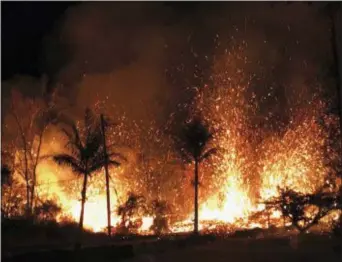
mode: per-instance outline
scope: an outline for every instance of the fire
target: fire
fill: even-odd
[[[237,227],[264,227],[265,225],[249,219],[253,213],[264,210],[265,206],[262,202],[278,195],[278,187],[288,187],[306,193],[310,193],[324,183],[325,174],[329,171],[324,162],[324,144],[328,138],[326,133],[320,125],[318,121],[321,112],[320,103],[313,104],[291,119],[289,127],[281,134],[264,138],[255,151],[246,138],[247,122],[244,110],[235,105],[228,104],[221,92],[220,99],[215,99],[216,103],[212,103],[208,111],[202,111],[205,118],[210,120],[214,127],[221,125],[221,131],[216,134],[213,145],[220,147],[221,152],[210,163],[204,164],[201,170],[204,174],[201,178],[203,182],[207,179],[208,183],[207,190],[200,187],[201,198],[199,211],[200,229],[212,228],[221,223],[233,225]],[[63,208],[63,214],[60,219],[68,215],[73,221],[78,221],[80,213],[80,188],[81,178],[75,179],[70,172],[62,169],[50,161],[45,161],[38,166],[39,183],[45,184],[45,194],[47,198],[54,196]],[[95,232],[104,231],[107,226],[107,208],[103,170],[92,176],[87,190],[88,198],[85,205],[85,213],[84,226]],[[113,184],[123,198],[129,190],[118,174],[123,175],[128,170],[124,167],[119,171],[114,169],[109,171],[116,176]],[[176,222],[171,227],[171,232],[182,232],[191,231],[193,216],[191,212],[186,220]],[[121,218],[115,213],[120,202],[112,187],[111,194],[112,226],[120,225]],[[143,216],[139,233],[149,233],[154,218],[148,216]],[[270,215],[270,219],[281,221],[281,214],[279,210],[274,210]],[[243,97],[237,92],[244,92],[244,89],[234,89],[228,96]],[[60,183],[61,173],[64,173],[64,177],[73,177],[70,182]],[[206,177],[208,172],[212,172],[212,177]],[[214,224],[206,223],[212,220]],[[205,105],[203,99],[200,104]],[[216,118],[210,114],[215,114]]]
[[[247,218],[252,207],[250,198],[248,196],[247,191],[243,191],[243,186],[241,181],[238,181],[238,176],[229,174],[225,185],[218,194],[210,197],[201,207],[199,212],[201,220],[216,220],[222,222],[234,223],[236,219],[243,218]],[[221,194],[223,199],[219,200],[220,196],[217,195]]]
[[[256,95],[250,91],[248,81],[239,81],[238,78],[246,79],[241,70],[227,67],[226,71],[216,74],[213,87],[207,87],[198,93],[193,106],[213,128],[214,140],[210,146],[219,148],[219,153],[200,167],[200,205],[199,209],[200,229],[205,229],[207,221],[213,221],[209,228],[221,223],[238,227],[265,227],[264,223],[251,220],[252,215],[265,209],[263,202],[279,194],[278,187],[287,187],[305,193],[310,193],[324,184],[325,176],[333,171],[325,164],[328,136],[324,124],[336,125],[336,117],[325,115],[326,104],[314,94],[308,105],[290,109],[289,121],[286,126],[270,134],[252,122],[257,117],[258,107]],[[63,169],[51,161],[45,160],[38,165],[38,194],[43,198],[55,198],[63,211],[59,218],[60,222],[65,217],[69,217],[74,221],[78,221],[80,214],[80,188],[82,177],[77,178],[70,170]],[[118,169],[112,169],[111,194],[112,226],[120,225],[121,219],[115,212],[130,190],[143,188],[150,194],[154,193],[145,185],[153,179],[154,183],[157,178],[138,177],[135,172],[141,167],[135,161]],[[91,177],[87,191],[84,223],[85,227],[96,232],[103,231],[107,226],[107,209],[104,172],[100,171]],[[145,130],[140,130],[143,135],[139,136],[139,131],[121,126],[119,132],[113,134],[113,140],[120,139],[136,143],[141,150],[139,141],[145,138]],[[192,230],[193,213],[189,213],[184,220],[174,222],[171,226],[171,232],[184,232]],[[65,140],[56,140],[44,143],[44,153],[49,153],[63,150]],[[149,233],[154,219],[150,216],[143,216],[139,233]],[[275,209],[268,217],[273,220],[280,221],[281,213]],[[147,131],[155,140],[156,133],[152,129]],[[158,140],[168,140],[158,132]],[[330,155],[336,155],[334,149],[328,148]],[[185,190],[181,187],[178,193],[183,194]],[[268,120],[265,116],[262,121],[268,124]],[[144,143],[149,146],[152,140]],[[135,122],[135,128],[140,126]]]

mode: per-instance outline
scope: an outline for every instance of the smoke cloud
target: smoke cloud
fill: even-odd
[[[102,100],[121,108],[131,118],[137,120],[157,120],[163,123],[171,112],[177,111],[177,105],[191,100],[193,94],[191,87],[201,87],[210,81],[215,61],[224,58],[225,52],[234,52],[242,44],[244,50],[238,63],[231,62],[231,66],[241,68],[249,78],[249,83],[260,98],[271,91],[273,96],[267,99],[261,99],[260,107],[272,108],[276,110],[280,99],[288,99],[299,90],[313,89],[315,85],[308,85],[309,82],[314,83],[321,73],[322,67],[329,66],[330,49],[328,20],[322,11],[320,6],[301,3],[290,4],[244,3],[198,4],[186,9],[178,5],[166,5],[154,3],[85,3],[71,8],[66,12],[56,32],[60,43],[57,49],[48,49],[48,53],[63,54],[67,61],[56,71],[55,78],[59,84],[63,85],[76,105],[92,105]]]

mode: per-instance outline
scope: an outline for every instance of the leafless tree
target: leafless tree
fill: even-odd
[[[26,189],[26,214],[30,216],[33,210],[35,202],[35,193],[37,178],[37,168],[41,159],[41,151],[43,142],[44,134],[47,128],[55,118],[55,113],[53,110],[44,99],[37,99],[25,97],[18,91],[14,90],[12,93],[10,109],[9,115],[6,117],[4,127],[9,137],[11,137],[9,142],[15,149],[14,156],[15,154],[15,171],[24,178]]]

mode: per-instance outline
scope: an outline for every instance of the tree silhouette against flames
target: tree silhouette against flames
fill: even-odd
[[[207,159],[212,155],[217,152],[216,148],[207,149],[208,143],[212,140],[213,136],[209,129],[200,118],[196,117],[185,125],[179,137],[176,138],[179,146],[181,155],[183,160],[189,163],[194,163],[194,187],[195,191],[194,198],[194,234],[198,234],[198,197],[199,175],[199,164],[203,161]]]
[[[77,248],[81,245],[80,241],[83,230],[84,214],[88,177],[97,171],[103,168],[107,161],[108,165],[120,166],[120,162],[106,158],[104,152],[102,135],[100,122],[96,119],[90,109],[86,109],[84,120],[84,128],[80,128],[73,122],[67,124],[68,129],[62,128],[63,132],[67,138],[67,142],[66,146],[69,150],[69,153],[53,155],[53,159],[57,164],[71,167],[74,173],[83,177],[83,184],[81,194],[81,210],[79,224],[80,235],[76,244]]]

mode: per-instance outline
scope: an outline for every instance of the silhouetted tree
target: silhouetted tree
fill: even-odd
[[[106,183],[106,187],[107,209],[107,225],[108,235],[110,238],[112,229],[111,222],[110,196],[110,192],[109,177],[110,179],[109,170],[109,165],[110,161],[109,156],[114,156],[122,160],[122,161],[126,161],[126,159],[122,154],[116,153],[111,152],[111,146],[107,144],[106,133],[107,133],[110,126],[114,126],[111,122],[110,124],[110,119],[102,114],[100,116],[100,121],[102,136],[103,150],[104,164]]]
[[[36,206],[35,205],[34,212],[35,218],[39,219],[38,220],[43,222],[56,221],[57,215],[61,212],[61,208],[57,205],[57,203],[51,200],[46,200]]]
[[[44,134],[47,128],[56,118],[57,112],[50,106],[48,102],[43,99],[35,99],[24,97],[20,92],[13,90],[12,94],[9,114],[6,118],[6,130],[9,137],[13,136],[12,145],[17,154],[17,159],[14,167],[17,173],[21,175],[24,179],[26,188],[26,211],[28,216],[32,215],[35,201],[36,178],[37,176],[36,171],[41,159],[41,151]]]
[[[317,224],[324,217],[334,210],[342,209],[338,202],[338,197],[336,193],[326,192],[319,190],[315,193],[311,194],[304,194],[288,189],[280,189],[280,195],[272,200],[266,202],[266,206],[269,208],[275,208],[280,209],[284,218],[290,220],[293,227],[294,227],[301,233],[306,231],[313,226]],[[309,214],[306,212],[310,207],[315,209]]]
[[[152,201],[150,209],[152,209],[150,211],[153,217],[153,223],[151,227],[151,230],[153,230],[155,234],[159,235],[162,233],[167,233],[169,230],[169,226],[168,222],[167,215],[171,210],[170,205],[165,201],[159,200],[155,199],[157,200]]]
[[[20,183],[13,176],[13,172],[6,164],[1,167],[1,214],[3,218],[7,218],[16,217],[22,216],[24,212],[24,189]]]
[[[9,167],[6,164],[1,166],[1,185],[8,184],[10,182],[11,176],[11,171]]]
[[[195,118],[185,125],[179,137],[176,137],[182,158],[186,162],[194,163],[194,187],[195,191],[194,200],[194,233],[198,235],[198,196],[199,174],[199,164],[203,161],[209,158],[212,154],[216,153],[217,149],[213,148],[207,149],[208,143],[212,140],[213,136],[206,125],[199,118]]]
[[[66,146],[69,150],[69,153],[63,154],[58,154],[52,157],[57,164],[70,166],[76,174],[83,176],[83,183],[81,195],[81,210],[79,223],[80,235],[82,234],[84,217],[84,206],[85,206],[88,177],[97,171],[103,168],[106,162],[106,160],[108,165],[120,166],[120,162],[110,159],[110,154],[107,159],[104,157],[103,144],[103,140],[100,123],[93,114],[90,109],[87,108],[85,112],[84,123],[84,127],[82,128],[78,127],[75,123],[68,123],[68,129],[61,128],[68,140]]]
[[[137,229],[138,225],[134,224],[134,223],[133,219],[140,215],[141,216],[146,214],[147,212],[146,200],[143,196],[134,194],[135,193],[129,193],[128,197],[125,203],[119,206],[117,212],[118,215],[121,216],[121,222],[119,230],[122,233],[128,233],[132,231],[133,230]]]

